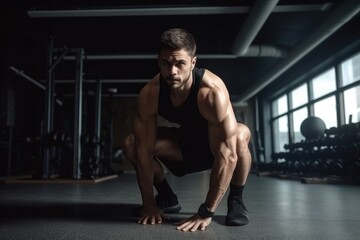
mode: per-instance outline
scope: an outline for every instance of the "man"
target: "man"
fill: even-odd
[[[179,177],[186,174],[211,169],[210,184],[207,196],[195,215],[179,223],[177,229],[184,231],[204,230],[210,223],[216,208],[230,185],[230,190],[228,198],[228,212],[226,217],[225,224],[235,226],[248,224],[248,219],[242,197],[242,193],[251,165],[251,157],[248,147],[250,136],[250,131],[245,125],[237,123],[226,87],[221,79],[209,70],[195,68],[196,60],[196,44],[192,35],[183,29],[175,28],[162,32],[158,60],[160,71],[139,93],[137,111],[134,121],[134,132],[125,139],[123,148],[127,158],[131,161],[136,170],[139,187],[141,192],[143,206],[139,224],[152,224],[161,223],[165,217],[164,213],[176,213],[181,209],[176,196],[167,182],[162,167],[162,163],[175,175]],[[159,127],[157,123],[160,116],[177,125],[170,127]],[[158,193],[154,199],[153,185]]]

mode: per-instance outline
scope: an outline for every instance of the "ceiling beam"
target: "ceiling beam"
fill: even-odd
[[[164,7],[142,8],[129,8],[107,9],[85,9],[63,10],[29,10],[27,14],[31,17],[38,18],[65,17],[101,17],[124,16],[153,16],[176,15],[192,15],[225,14],[233,14],[246,13],[249,11],[249,7],[243,6],[234,7],[218,6],[213,7]]]
[[[236,37],[231,50],[235,55],[240,56],[246,53],[249,47],[270,15],[273,11],[279,1],[280,0],[271,0],[265,1],[257,0],[248,15],[237,36]]]
[[[239,57],[264,57],[283,58],[287,56],[287,49],[275,46],[265,45],[252,45],[247,49],[245,53],[240,56],[235,54],[197,54],[198,59],[235,59]],[[84,57],[85,60],[148,60],[156,60],[158,54],[85,54]],[[75,56],[68,55],[62,58],[65,60],[76,60]],[[55,59],[59,58],[56,55],[54,58]]]
[[[150,79],[111,79],[99,78],[100,82],[103,83],[113,83],[126,84],[130,84],[137,83],[135,84],[142,83],[146,83],[150,81]],[[73,79],[55,79],[55,82],[58,84],[73,84],[75,80]],[[95,82],[99,79],[90,79],[84,78],[84,81],[87,83],[97,83]]]
[[[136,7],[131,8],[127,7],[122,8],[102,9],[88,9],[56,10],[31,10],[27,11],[28,15],[33,18],[45,18],[88,17],[103,17],[126,16],[153,16],[176,15],[198,15],[221,14],[243,14],[249,12],[250,7],[246,6],[217,6],[209,7],[204,6],[200,7],[150,7],[146,8]],[[281,5],[274,8],[273,12],[290,12],[313,11],[325,11],[332,6],[332,3],[324,3],[322,4],[314,4],[292,5]],[[263,3],[269,1],[260,1]]]
[[[281,61],[266,74],[243,92],[237,99],[234,105],[241,104],[253,97],[262,90],[274,81],[291,67],[294,65],[315,48],[328,38],[360,12],[360,1],[354,0],[345,0],[347,1],[342,1],[332,9],[327,18],[316,27],[313,32],[300,42],[300,44],[290,51],[288,57]]]

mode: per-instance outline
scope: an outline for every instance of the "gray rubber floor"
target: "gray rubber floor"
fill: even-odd
[[[177,194],[182,207],[182,213],[170,216],[168,221],[160,225],[141,225],[136,223],[137,218],[134,212],[141,202],[135,174],[124,174],[115,179],[95,184],[52,184],[38,183],[34,184],[0,183],[0,239],[127,239],[150,239],[154,240],[165,239],[306,239],[359,239],[360,233],[360,187],[356,185],[343,185],[305,184],[295,181],[250,175],[244,194],[245,203],[249,211],[250,224],[242,227],[230,227],[224,226],[226,211],[226,201],[222,201],[211,224],[206,230],[192,233],[176,231],[174,223],[193,214],[205,198],[208,185],[209,174],[205,172],[177,178],[169,173],[168,180]]]

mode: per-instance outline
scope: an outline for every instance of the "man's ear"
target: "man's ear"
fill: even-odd
[[[196,55],[192,60],[192,65],[191,69],[192,71],[194,67],[195,67],[197,59]]]

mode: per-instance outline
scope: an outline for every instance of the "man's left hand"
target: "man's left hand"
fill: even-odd
[[[189,231],[194,232],[197,230],[201,230],[201,231],[205,230],[205,228],[209,226],[211,222],[212,217],[206,218],[202,218],[197,214],[196,214],[191,217],[187,219],[183,220],[176,224],[177,226],[178,224],[177,230],[185,231],[185,232]]]

